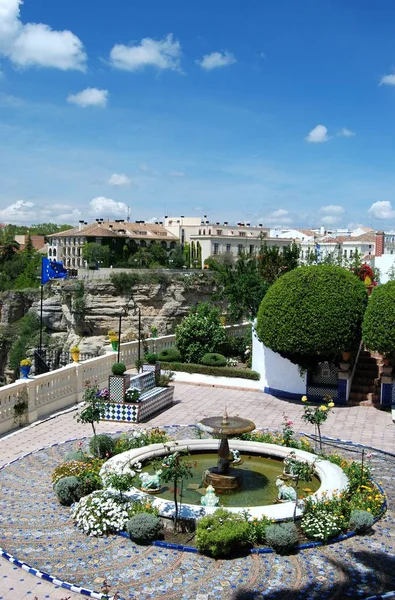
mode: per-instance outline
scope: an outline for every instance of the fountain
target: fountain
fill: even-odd
[[[202,419],[197,425],[198,428],[220,438],[218,453],[218,460],[217,465],[206,470],[203,479],[203,483],[206,487],[210,485],[217,491],[221,493],[230,493],[240,488],[242,479],[240,472],[236,469],[229,467],[234,458],[230,458],[229,437],[235,436],[255,430],[255,425],[252,421],[237,416],[229,417],[225,407],[224,416],[209,417]]]

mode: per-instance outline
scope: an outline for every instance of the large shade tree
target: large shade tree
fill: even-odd
[[[273,284],[266,294],[259,308],[256,328],[258,336],[264,345],[299,364],[312,366],[323,359],[333,359],[342,351],[355,349],[360,342],[362,321],[368,299],[364,284],[350,272],[340,267],[330,265],[303,266],[284,275]]]

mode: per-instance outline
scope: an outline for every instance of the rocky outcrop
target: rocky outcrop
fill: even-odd
[[[176,326],[197,302],[211,300],[214,289],[213,280],[206,274],[202,275],[198,274],[159,283],[136,283],[132,293],[128,297],[117,295],[113,286],[109,281],[70,281],[54,282],[44,287],[43,312],[43,322],[45,330],[51,335],[54,345],[68,347],[78,342],[82,351],[96,353],[97,349],[103,346],[105,337],[110,329],[118,331],[121,316],[121,338],[125,341],[136,339],[138,332],[139,309],[141,313],[141,326],[143,334],[149,335],[152,326],[157,327],[159,336],[173,333]],[[29,310],[40,316],[40,290],[3,293],[0,323],[6,325],[17,321]]]

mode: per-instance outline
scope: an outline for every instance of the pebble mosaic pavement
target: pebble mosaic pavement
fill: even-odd
[[[66,453],[76,446],[76,442],[69,442],[37,451],[5,467],[0,473],[0,546],[15,557],[40,570],[82,587],[99,591],[104,577],[111,583],[113,592],[118,590],[122,599],[154,600],[158,599],[207,600],[222,599],[243,600],[318,599],[322,600],[363,598],[395,589],[395,517],[391,509],[394,500],[395,458],[376,451],[371,459],[375,479],[382,482],[388,497],[389,510],[374,528],[374,535],[357,537],[334,544],[301,551],[292,556],[282,557],[272,553],[216,561],[200,555],[151,546],[146,547],[138,546],[123,537],[94,538],[85,536],[76,529],[70,519],[70,509],[59,505],[52,490],[50,476],[54,467],[63,460]],[[180,427],[169,430],[179,437],[191,437],[192,428]],[[351,448],[342,448],[342,454],[354,456]],[[6,577],[2,581],[0,572],[0,600]],[[20,569],[21,581],[28,576]],[[70,595],[65,589],[59,599]],[[14,595],[15,600],[19,600],[22,596]],[[26,598],[34,598],[27,592]]]

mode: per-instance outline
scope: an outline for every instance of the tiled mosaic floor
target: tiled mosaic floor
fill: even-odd
[[[203,556],[154,547],[139,547],[123,537],[90,538],[83,535],[75,528],[69,518],[70,510],[59,505],[52,490],[50,476],[53,469],[76,443],[70,442],[32,454],[6,467],[0,474],[0,546],[8,552],[36,568],[82,587],[99,591],[104,577],[110,582],[114,591],[119,590],[121,598],[211,600],[215,598],[239,600],[278,599],[308,599],[361,598],[395,589],[395,521],[392,510],[395,459],[376,452],[371,460],[377,481],[382,481],[388,495],[389,509],[386,515],[375,527],[374,535],[354,538],[337,544],[304,551],[289,557],[280,557],[274,554],[255,555],[224,561],[215,561]],[[190,436],[191,430],[185,428],[179,436]]]

